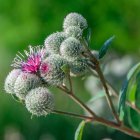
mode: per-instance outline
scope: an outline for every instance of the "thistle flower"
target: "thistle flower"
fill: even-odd
[[[67,58],[71,57],[69,58],[74,57],[78,57],[82,52],[83,48],[80,43],[80,41],[73,37],[70,37],[68,38],[64,41],[63,42],[61,45],[60,50],[60,54],[66,57],[66,58],[69,57]]]
[[[41,76],[48,84],[56,86],[57,85],[61,85],[63,82],[64,77],[65,79],[65,74],[63,70],[61,68],[65,63],[66,65],[66,61],[59,55],[52,55],[50,56],[42,62],[40,69],[40,74]]]
[[[13,69],[9,74],[6,79],[5,82],[5,87],[4,87],[6,92],[12,94],[14,94],[14,87],[16,80],[20,74],[21,72],[21,70],[19,69]]]
[[[88,24],[87,26],[87,22],[85,18],[81,15],[77,13],[72,13],[68,14],[64,20],[63,26],[64,30],[71,26],[78,26],[82,29],[83,29],[87,28]]]
[[[83,75],[87,72],[88,68],[87,70],[88,66],[87,63],[87,59],[83,58],[75,58],[77,59],[72,59],[69,61],[70,69],[70,74],[71,76],[75,76],[76,77],[77,76],[82,76]]]
[[[57,53],[55,54],[59,53],[59,49],[61,44],[65,39],[66,37],[64,33],[62,32],[58,32],[54,33],[49,36],[45,39],[45,46],[47,50],[53,53]]]
[[[66,28],[65,33],[67,37],[74,37],[78,39],[82,37],[82,35],[83,31],[77,26],[68,26],[70,27]]]
[[[18,98],[19,97],[21,99],[25,99],[26,94],[27,96],[28,91],[29,91],[34,88],[39,87],[37,86],[41,85],[41,80],[37,75],[29,73],[22,72],[18,77],[15,83],[14,90]]]
[[[41,115],[45,116],[50,113],[51,113],[54,108],[54,99],[53,95],[49,92],[47,88],[41,87],[37,87],[39,88],[32,89],[27,95],[25,101],[26,107],[28,111],[34,115],[39,116],[43,116]]]
[[[44,56],[45,56],[45,52],[44,48],[40,48],[40,46],[34,47],[29,46],[29,52],[25,50],[24,53],[24,55],[19,52],[19,54],[17,54],[13,62],[12,66],[15,68],[21,69],[24,72],[33,73],[35,73],[33,74],[38,73],[39,68],[41,64],[41,62]]]

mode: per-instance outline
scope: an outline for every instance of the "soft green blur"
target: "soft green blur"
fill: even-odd
[[[91,45],[93,49],[98,49],[106,39],[115,34],[116,38],[112,46],[116,52],[122,55],[127,54],[131,54],[140,55],[140,0],[96,0],[68,0],[70,1],[62,0],[57,1],[55,0],[0,0],[0,140],[74,140],[74,133],[78,124],[80,120],[71,118],[54,115],[50,115],[46,117],[42,117],[38,118],[34,117],[31,120],[31,114],[28,113],[24,106],[20,104],[13,100],[11,96],[5,93],[3,85],[5,77],[11,69],[10,65],[17,51],[21,51],[27,48],[28,45],[36,45],[43,44],[46,37],[53,32],[62,30],[62,23],[65,16],[70,12],[79,12],[87,19],[89,26],[92,30],[92,38]],[[87,125],[84,135],[84,140],[100,140],[104,138],[111,138],[114,140],[119,140],[121,139],[134,140],[134,139],[119,132],[110,130],[103,127],[91,125]],[[55,93],[57,97],[57,104],[58,108],[63,109],[70,111],[77,111],[81,112],[81,110],[65,97],[58,95],[60,92],[56,91]],[[74,81],[74,85],[78,95],[83,101],[87,101],[90,96],[84,89],[84,82]]]

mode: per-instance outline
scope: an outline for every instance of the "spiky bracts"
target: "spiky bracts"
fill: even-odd
[[[61,67],[66,64],[66,60],[62,57],[59,55],[52,55],[50,56],[43,61],[42,64],[40,68],[40,72],[41,76],[44,80],[46,82],[50,85],[56,86],[58,85],[62,85],[63,83],[64,77],[65,79],[65,74]]]
[[[63,42],[61,45],[60,50],[61,55],[65,56],[63,57],[74,58],[79,57],[82,52],[83,49],[81,43],[80,45],[80,41],[73,37],[70,37],[68,38],[64,41]]]
[[[58,32],[54,33],[48,36],[45,40],[45,46],[46,48],[49,52],[54,54],[55,52],[55,54],[59,53],[59,49],[61,44],[66,38],[66,37],[64,32]]]
[[[14,87],[14,90],[18,98],[19,97],[21,99],[25,99],[25,97],[30,90],[35,88],[41,85],[41,80],[37,75],[29,73],[22,72],[18,77],[16,80]]]
[[[66,38],[67,37],[74,37],[78,39],[80,39],[82,36],[83,30],[78,26],[69,26],[69,27],[65,29]]]
[[[6,78],[5,83],[5,87],[4,87],[6,92],[12,94],[16,93],[15,92],[14,89],[15,83],[17,79],[21,72],[21,70],[19,69],[13,69],[8,75]]]
[[[32,89],[28,94],[26,97],[25,102],[27,110],[34,115],[39,116],[43,116],[41,115],[45,116],[50,113],[51,113],[54,108],[54,99],[53,95],[49,92],[47,88],[43,87],[39,87],[39,88]]]
[[[66,29],[70,26],[78,26],[82,29],[84,29],[88,27],[86,19],[81,15],[77,13],[71,13],[67,15],[64,20],[63,27],[65,29]]]
[[[88,69],[87,60],[88,62],[88,60],[84,58],[77,58],[73,60],[71,60],[69,61],[70,69],[70,75],[72,76],[76,76],[74,77],[78,76],[81,76],[87,73]]]

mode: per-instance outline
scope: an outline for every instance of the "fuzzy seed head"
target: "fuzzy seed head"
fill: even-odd
[[[40,79],[37,75],[29,73],[22,72],[18,77],[15,83],[14,90],[18,98],[23,99],[25,99],[26,94],[27,96],[28,91],[34,88],[39,86],[41,84],[41,80]]]
[[[70,72],[71,76],[76,76],[74,77],[79,76],[80,76],[84,75],[87,71],[87,67],[88,67],[87,63],[87,59],[83,58],[78,58],[76,59],[70,60],[69,62],[70,68]]]
[[[25,101],[26,107],[28,111],[34,115],[39,116],[45,116],[50,113],[51,113],[54,108],[54,99],[53,95],[49,92],[47,88],[41,87],[37,87],[39,88],[32,89],[27,95]]]
[[[54,33],[49,36],[45,39],[45,46],[48,51],[54,53],[59,53],[59,49],[61,44],[65,39],[66,38],[65,33],[61,32],[58,32]]]
[[[41,66],[40,69],[40,74],[43,79],[50,85],[55,85],[53,86],[60,85],[62,84],[65,77],[65,74],[62,69],[61,69],[64,64],[66,64],[66,61],[59,55],[52,55],[50,56],[43,61]]]
[[[70,27],[66,28],[65,32],[67,37],[74,37],[78,39],[82,37],[82,35],[83,31],[77,26],[68,26]]]
[[[60,50],[60,54],[66,57],[67,58],[71,57],[69,58],[73,57],[71,58],[75,57],[78,57],[82,52],[83,48],[80,43],[80,41],[73,37],[70,37],[66,39],[61,45]]]
[[[86,19],[81,15],[77,13],[71,13],[69,14],[68,14],[64,20],[63,26],[64,30],[71,26],[78,26],[82,29],[84,29],[88,27]]]
[[[7,77],[5,81],[5,87],[4,87],[6,92],[12,94],[14,94],[14,87],[16,80],[20,74],[21,72],[21,70],[19,69],[15,69],[11,71]]]

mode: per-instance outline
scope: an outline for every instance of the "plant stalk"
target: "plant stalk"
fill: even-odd
[[[93,119],[95,120],[95,121],[101,124],[106,126],[111,127],[124,133],[134,137],[136,138],[140,138],[140,133],[133,130],[123,125],[121,125],[121,126],[115,123],[104,119],[99,117]]]
[[[76,102],[78,105],[79,103],[79,107],[80,106],[86,111],[94,117],[96,117],[96,114],[86,105],[77,97],[72,93],[68,95],[70,96],[70,98]]]
[[[73,117],[81,119],[90,120],[88,121],[93,120],[93,117],[86,116],[82,115],[69,112],[66,112],[58,110],[53,110],[52,114],[53,112],[55,114],[66,115],[72,117]]]
[[[100,79],[102,83],[106,93],[106,97],[110,108],[111,109],[113,114],[115,118],[118,123],[118,124],[122,124],[121,123],[117,114],[115,110],[114,106],[110,97],[108,88],[106,84],[106,81],[102,72],[100,68],[99,62],[94,56],[89,49],[87,44],[85,40],[84,39],[80,41],[83,43],[83,44],[86,50],[89,55],[91,62],[93,62],[93,63],[95,67],[94,68],[98,74]]]
[[[64,92],[65,94],[66,92],[66,96],[67,95],[75,102],[82,108],[86,111],[93,117],[94,117],[97,115],[86,105],[77,97],[76,97],[72,91],[67,90],[67,88],[64,89],[63,87],[57,87]]]
[[[95,116],[94,118],[92,117],[82,115],[69,112],[60,111],[56,110],[52,110],[54,111],[52,113],[56,114],[65,115],[72,117],[79,118],[79,119],[83,119],[89,122],[96,122],[105,126],[110,127],[117,130],[129,135],[136,138],[140,138],[140,133],[132,130],[132,129],[129,128],[123,125],[121,125],[121,126],[114,122],[109,121],[99,117]]]
[[[109,105],[112,111],[112,112],[118,123],[118,124],[122,124],[121,123],[118,116],[116,112],[113,104],[110,96],[109,91],[107,86],[106,81],[101,70],[99,65],[96,65],[96,72],[97,72],[102,83],[106,93],[106,97]]]

